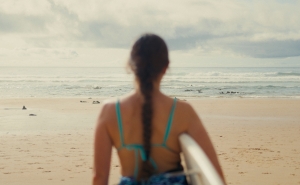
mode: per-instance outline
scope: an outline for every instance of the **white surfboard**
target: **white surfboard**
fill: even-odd
[[[183,154],[187,169],[186,170],[186,174],[189,178],[191,184],[194,185],[224,185],[224,184],[216,170],[207,156],[200,146],[188,135],[186,134],[182,134],[179,139],[181,146]]]

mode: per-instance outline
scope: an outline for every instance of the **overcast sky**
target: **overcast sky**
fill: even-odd
[[[224,1],[206,0],[172,0],[168,1],[140,0],[24,0],[0,0],[0,66],[114,66],[123,67],[129,55],[130,48],[135,39],[141,34],[147,32],[156,33],[165,39],[170,50],[171,65],[175,67],[186,66],[217,67],[259,67],[263,66],[276,67],[300,66],[300,0],[231,0]]]

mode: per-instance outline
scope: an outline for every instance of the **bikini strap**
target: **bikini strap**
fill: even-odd
[[[172,126],[173,118],[176,106],[176,100],[177,102],[176,96],[173,101],[173,103],[170,114],[168,120],[166,131],[164,137],[164,139],[162,145],[165,146],[166,146],[166,143],[168,139],[170,131]]]
[[[125,146],[123,131],[122,120],[120,109],[120,104],[119,100],[117,100],[116,107],[117,120],[118,124],[119,132],[121,143],[121,148]]]

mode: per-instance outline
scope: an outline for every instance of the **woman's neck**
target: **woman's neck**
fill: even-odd
[[[152,97],[155,97],[161,94],[162,94],[160,90],[160,80],[159,82],[155,81],[157,82],[153,82],[153,87],[151,95],[152,93]],[[133,92],[132,93],[136,95],[136,96],[142,98],[140,99],[144,99],[144,97],[141,91],[139,83],[136,80],[135,84],[135,88]]]

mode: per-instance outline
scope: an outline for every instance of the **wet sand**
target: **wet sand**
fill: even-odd
[[[23,184],[56,184],[60,185],[65,184],[91,184],[92,176],[93,148],[93,129],[101,104],[93,104],[93,100],[102,102],[101,98],[96,99],[80,98],[59,98],[47,99],[29,98],[27,99],[0,99],[0,184],[12,185]],[[179,98],[185,99],[192,104],[200,116],[211,137],[216,149],[228,184],[239,184],[243,185],[252,184],[262,185],[269,184],[300,184],[300,99],[203,99]],[[113,151],[110,180],[110,184],[117,184],[120,176],[120,168],[115,150]],[[22,110],[23,105],[27,106],[27,110]],[[37,116],[28,116],[33,113]]]

